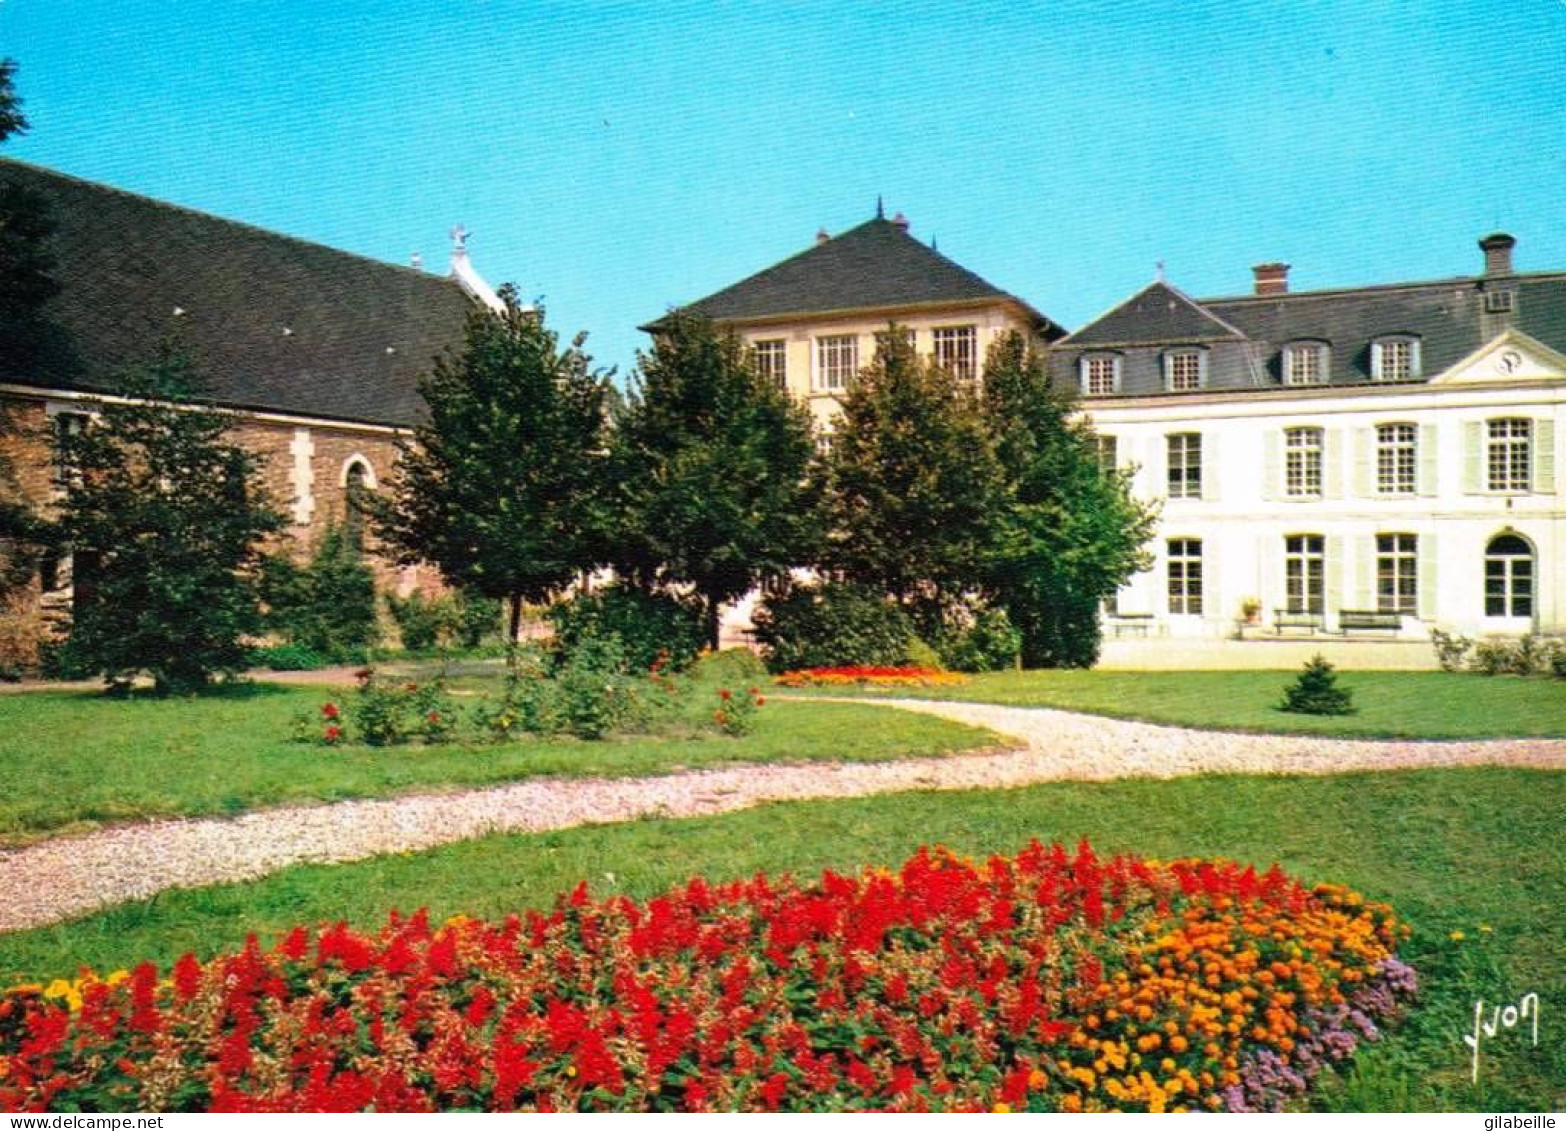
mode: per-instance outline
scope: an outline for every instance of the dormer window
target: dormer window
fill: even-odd
[[[1206,380],[1206,351],[1199,349],[1176,349],[1163,354],[1165,387],[1168,392],[1196,391],[1204,387]]]
[[[1393,336],[1377,340],[1372,345],[1372,380],[1389,382],[1413,380],[1420,376],[1420,360],[1419,339],[1408,336]]]
[[[1324,384],[1328,381],[1329,367],[1328,348],[1325,343],[1305,341],[1290,343],[1285,347],[1283,357],[1283,383],[1292,386],[1303,386]]]
[[[1080,378],[1082,394],[1091,396],[1111,395],[1119,391],[1121,380],[1121,357],[1114,354],[1087,354],[1080,359]]]

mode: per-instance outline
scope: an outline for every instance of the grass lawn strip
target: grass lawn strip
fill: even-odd
[[[1514,1031],[1487,1042],[1479,1089],[1469,1084],[1470,1060],[1461,1035],[1471,1030],[1474,1001],[1502,1003],[1536,991],[1544,1002],[1566,1000],[1566,971],[1557,931],[1541,912],[1566,906],[1566,773],[1508,769],[1461,769],[1301,778],[1239,776],[1041,785],[1024,789],[901,794],[861,799],[767,805],[742,813],[695,820],[650,820],[524,836],[499,836],[347,865],[295,867],[256,882],[170,893],[53,927],[0,936],[0,983],[68,976],[81,964],[109,972],[149,958],[165,967],[188,949],[203,958],[241,946],[250,931],[269,943],[295,924],[343,920],[374,930],[392,908],[429,907],[436,921],[457,913],[497,918],[524,908],[541,908],[585,878],[596,895],[650,896],[699,873],[715,881],[783,870],[809,876],[826,867],[853,872],[868,862],[902,858],[922,844],[940,842],[971,855],[1013,851],[1030,837],[1072,843],[1089,836],[1101,852],[1134,852],[1169,859],[1198,854],[1280,866],[1308,880],[1341,882],[1393,906],[1415,933],[1401,951],[1419,969],[1424,986],[1421,1004],[1386,1042],[1360,1050],[1350,1076],[1315,1095],[1312,1106],[1332,1110],[1555,1110],[1566,1096],[1566,1045],[1544,1039],[1536,1049]]]
[[[1313,734],[1331,737],[1398,738],[1439,740],[1566,737],[1566,684],[1554,679],[1430,672],[1340,671],[1339,684],[1351,690],[1356,713],[1348,716],[1313,716],[1278,711],[1283,689],[1299,673],[1291,671],[1112,671],[1044,670],[973,675],[966,684],[915,689],[858,687],[832,689],[825,694],[866,698],[911,697],[1052,708],[1186,727],[1236,732]],[[775,686],[778,696],[796,693]]]
[[[109,700],[97,694],[45,692],[0,696],[0,846],[111,824],[157,817],[228,815],[269,807],[481,786],[542,777],[645,776],[727,764],[839,760],[864,762],[951,753],[995,744],[995,738],[943,720],[868,705],[786,704],[762,709],[754,733],[738,739],[707,732],[591,741],[534,739],[490,746],[316,747],[290,741],[290,718],[299,711],[314,713],[330,699],[342,702],[353,690],[253,685],[189,700]]]

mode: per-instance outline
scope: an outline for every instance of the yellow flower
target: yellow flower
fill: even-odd
[[[1480,924],[1477,929],[1482,933],[1488,934],[1492,932],[1493,928],[1489,925],[1485,924]]]
[[[991,1110],[995,1113],[1010,1113],[1011,1109],[1010,1105],[1001,1101],[1000,1103],[995,1104]]]
[[[1465,936],[1464,932],[1460,930],[1455,930],[1450,933],[1449,938],[1453,941],[1459,942],[1464,940]]]

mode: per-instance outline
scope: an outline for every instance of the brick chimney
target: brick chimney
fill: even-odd
[[[1495,233],[1479,239],[1478,243],[1485,256],[1485,267],[1484,272],[1485,276],[1513,275],[1512,253],[1517,241],[1511,235],[1503,233]]]
[[[907,232],[911,224],[900,210],[895,216],[891,223],[902,231]]]
[[[818,246],[822,245],[829,241],[831,237],[827,230],[823,227],[820,227],[815,235],[815,244]]]
[[[1254,265],[1252,269],[1254,276],[1254,293],[1258,295],[1275,295],[1288,293],[1288,280],[1289,264],[1277,262],[1271,262]]]

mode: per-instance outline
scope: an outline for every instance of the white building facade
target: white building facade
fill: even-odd
[[[1436,628],[1468,635],[1566,634],[1566,515],[1556,463],[1566,412],[1566,353],[1521,327],[1566,335],[1566,275],[1514,276],[1508,236],[1501,257],[1488,246],[1486,275],[1432,284],[1288,295],[1276,264],[1257,269],[1258,295],[1235,299],[1195,301],[1160,282],[1054,347],[1055,379],[1076,383],[1106,459],[1132,471],[1135,493],[1162,506],[1152,568],[1134,578],[1105,612],[1111,626],[1185,637],[1231,636],[1248,620],[1260,632],[1360,633],[1420,639]]]

